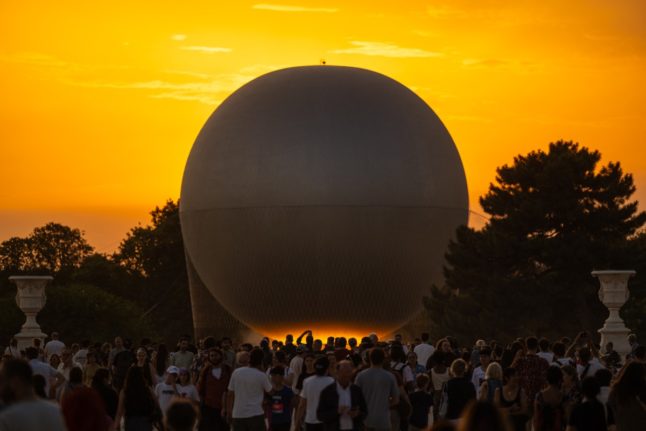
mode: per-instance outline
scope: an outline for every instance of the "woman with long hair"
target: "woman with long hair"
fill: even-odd
[[[495,362],[491,362],[488,366],[485,372],[485,379],[479,389],[479,400],[494,403],[496,390],[502,388],[503,384],[503,372],[501,366]]]
[[[534,431],[562,431],[566,425],[565,416],[565,396],[561,390],[561,386],[563,381],[563,373],[558,366],[549,366],[547,373],[547,384],[549,385],[538,393],[534,402],[534,406],[533,427]]]
[[[153,425],[161,420],[161,417],[157,403],[153,393],[147,381],[144,376],[144,368],[136,366],[134,366],[129,369],[125,379],[124,386],[119,396],[119,400],[115,423],[118,427],[123,417],[125,424],[125,431],[152,431]]]
[[[506,368],[503,373],[504,385],[495,392],[495,404],[502,409],[507,411],[509,418],[514,430],[519,431],[524,431],[528,420],[528,412],[527,397],[524,391],[520,385],[520,380],[517,371],[513,368]]]
[[[158,345],[156,353],[154,357],[153,363],[155,370],[156,383],[163,381],[166,370],[169,365],[169,352],[165,344],[162,343]]]
[[[644,424],[646,424],[646,366],[638,362],[631,362],[624,367],[619,373],[611,389],[608,400],[609,412],[609,424],[615,424],[617,431],[631,431],[643,430]]]
[[[97,392],[103,401],[108,415],[111,419],[115,420],[118,404],[118,394],[113,388],[110,381],[110,373],[108,369],[104,368],[99,368],[94,375],[90,386]]]
[[[564,395],[565,411],[566,422],[574,406],[578,404],[582,401],[582,397],[580,389],[580,382],[578,377],[578,373],[575,367],[571,365],[565,365],[561,367],[563,377],[561,389]]]

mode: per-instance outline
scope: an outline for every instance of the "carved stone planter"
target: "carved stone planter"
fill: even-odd
[[[629,278],[637,273],[631,270],[607,270],[603,271],[593,271],[591,274],[600,280],[599,300],[607,307],[610,313],[602,328],[597,331],[601,334],[601,344],[602,352],[606,342],[612,342],[615,350],[624,358],[631,350],[628,340],[628,336],[631,331],[627,328],[619,315],[620,310],[629,297],[629,291],[627,286]]]
[[[18,341],[18,348],[21,350],[33,345],[33,339],[39,339],[44,340],[47,336],[42,331],[36,320],[37,313],[44,307],[46,300],[45,287],[53,280],[53,276],[12,276],[8,279],[17,285],[16,304],[23,311],[26,316],[26,321],[22,326],[20,332],[14,336]]]

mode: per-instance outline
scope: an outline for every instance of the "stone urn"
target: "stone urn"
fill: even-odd
[[[620,310],[629,297],[629,291],[627,286],[629,278],[637,273],[632,270],[606,270],[602,271],[592,271],[592,275],[600,280],[599,299],[609,309],[609,315],[602,328],[598,330],[601,336],[601,350],[603,351],[606,343],[612,342],[615,350],[624,358],[631,350],[628,340],[628,336],[631,332],[625,325],[619,314]]]
[[[26,317],[25,323],[23,324],[19,333],[14,336],[18,342],[18,348],[22,350],[33,345],[33,340],[36,339],[43,341],[47,336],[41,329],[36,320],[36,316],[46,303],[45,287],[53,280],[53,276],[12,276],[8,279],[17,285],[16,304],[22,310]]]

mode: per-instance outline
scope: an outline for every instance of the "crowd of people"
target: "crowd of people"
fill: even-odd
[[[284,341],[264,338],[257,345],[207,337],[193,344],[188,336],[182,337],[172,349],[144,338],[136,347],[127,339],[116,337],[112,343],[83,342],[66,345],[55,332],[44,345],[37,339],[32,346],[20,350],[15,339],[6,347],[0,367],[0,430],[137,431],[165,430],[266,431],[419,431],[423,430],[542,431],[646,431],[646,351],[631,334],[631,353],[622,358],[609,343],[600,350],[585,331],[573,339],[547,340],[529,336],[504,345],[493,340],[479,340],[472,346],[460,346],[452,336],[431,342],[427,333],[407,343],[398,335],[386,342],[373,333],[359,340],[329,337],[326,341],[315,339],[311,330],[295,338],[288,334]]]

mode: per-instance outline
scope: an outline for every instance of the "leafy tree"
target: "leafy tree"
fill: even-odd
[[[4,273],[24,273],[28,272],[33,274],[46,273],[56,276],[59,280],[68,278],[75,269],[79,268],[83,260],[93,252],[93,247],[88,244],[82,231],[54,222],[35,228],[33,232],[25,238],[14,237],[0,243],[0,271]]]
[[[525,156],[517,156],[511,166],[505,165],[497,169],[496,181],[479,201],[491,219],[481,231],[461,226],[447,249],[445,275],[446,287],[432,289],[432,295],[424,301],[438,334],[449,333],[471,339],[477,336],[508,338],[529,333],[552,336],[572,334],[581,329],[593,330],[600,327],[607,314],[597,297],[598,283],[589,273],[595,269],[628,269],[634,266],[639,244],[632,239],[646,221],[646,213],[637,211],[637,202],[628,201],[635,190],[632,175],[624,173],[618,162],[599,167],[600,153],[574,143],[560,141],[549,145],[548,151],[534,151]]]
[[[147,226],[138,226],[132,229],[121,243],[118,250],[113,256],[113,260],[125,269],[131,276],[135,287],[132,291],[135,300],[145,308],[145,314],[150,316],[156,326],[164,328],[164,334],[167,341],[174,341],[179,335],[192,333],[193,329],[185,256],[180,224],[178,203],[169,200],[163,207],[157,207],[151,212],[152,224]]]

